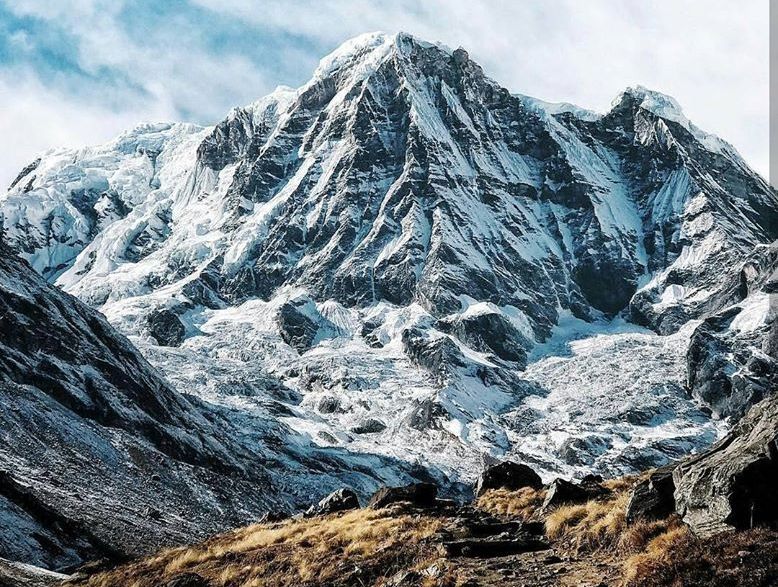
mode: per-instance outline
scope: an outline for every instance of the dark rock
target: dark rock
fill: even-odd
[[[733,429],[730,434],[707,452],[678,465],[674,472],[676,510],[696,534],[707,536],[732,528],[740,529],[778,524],[778,500],[775,495],[778,484],[778,396],[774,395],[755,405]]]
[[[368,507],[375,509],[382,508],[398,502],[408,502],[414,505],[424,507],[430,507],[436,504],[437,488],[433,483],[415,483],[401,487],[384,487],[378,490],[370,499]]]
[[[590,434],[588,435],[575,437],[566,439],[557,450],[557,452],[564,462],[571,465],[590,465],[600,456],[606,452],[611,448],[612,444],[611,440],[605,437]]]
[[[763,352],[778,362],[778,314],[771,322],[769,330],[762,347]],[[773,294],[771,297],[776,298],[775,300],[771,301],[778,312],[778,295]]]
[[[310,517],[323,515],[360,508],[358,495],[352,490],[348,488],[342,488],[325,497],[315,505],[310,507],[305,513],[306,517]]]
[[[727,411],[724,405],[730,397],[732,390],[732,384],[727,374],[732,372],[728,360],[731,350],[726,343],[718,334],[725,332],[731,321],[741,309],[734,308],[725,314],[707,319],[696,328],[691,338],[687,353],[687,385],[693,395],[712,407],[718,414],[723,414]]]
[[[637,287],[637,280],[630,275],[633,271],[626,261],[621,267],[615,259],[609,259],[606,263],[599,257],[586,256],[578,262],[573,271],[573,277],[586,298],[593,307],[610,315],[614,315],[623,309],[627,307]],[[609,285],[603,288],[604,283]]]
[[[549,548],[548,542],[542,539],[531,537],[517,537],[505,539],[465,539],[448,542],[443,544],[447,556],[460,556],[478,558],[489,558],[545,550]]]
[[[317,405],[317,412],[324,414],[331,414],[340,411],[341,407],[340,400],[337,398],[330,396],[325,397],[321,398]]]
[[[709,406],[715,416],[741,418],[749,407],[759,402],[778,387],[778,361],[770,356],[771,337],[775,335],[775,320],[771,325],[746,333],[741,334],[728,328],[740,311],[741,307],[733,307],[705,319],[693,333],[687,353],[687,385],[693,396]],[[765,348],[764,354],[759,352]]]
[[[465,366],[464,358],[457,344],[448,337],[429,338],[422,330],[415,328],[410,328],[403,331],[401,336],[403,349],[405,353],[414,363],[428,371],[440,383],[444,383],[452,369]]]
[[[24,167],[19,173],[9,186],[9,190],[13,188],[23,179],[38,167],[42,159],[39,157]]]
[[[446,417],[447,413],[445,409],[438,401],[428,398],[418,403],[406,418],[404,422],[413,429],[421,431],[439,429],[441,429],[440,420]]]
[[[148,316],[147,323],[150,335],[156,340],[157,344],[164,346],[177,347],[183,342],[185,335],[185,327],[175,313],[168,309],[161,309],[153,312]]]
[[[487,312],[479,314],[458,316],[452,319],[439,321],[441,329],[454,335],[470,347],[481,352],[492,353],[503,360],[515,362],[522,366],[526,365],[527,349],[533,345],[510,321],[507,317],[496,312]]]
[[[627,523],[631,524],[640,519],[651,520],[657,520],[665,518],[675,511],[673,472],[675,466],[668,466],[656,470],[650,474],[648,478],[637,484],[633,490],[627,507],[626,516]]]
[[[280,522],[286,520],[290,518],[290,514],[288,512],[280,511],[267,511],[255,522],[261,524]]]
[[[364,338],[368,345],[374,348],[380,348],[384,346],[380,338],[378,330],[383,323],[379,320],[373,319],[375,320],[367,320],[362,324],[361,331],[361,336]]]
[[[577,484],[557,477],[548,487],[542,509],[546,511],[553,508],[563,505],[584,503],[588,501],[603,496],[609,492],[600,485],[596,483]]]
[[[351,432],[358,434],[369,434],[381,432],[386,429],[386,425],[381,420],[370,418],[363,421],[351,428]]]
[[[526,534],[541,536],[545,536],[545,523],[538,521],[528,521],[522,523],[522,531]]]
[[[164,587],[210,587],[211,583],[201,576],[195,573],[189,573],[189,572],[177,576],[164,584]]]
[[[527,465],[509,461],[505,461],[495,465],[491,466],[485,469],[478,478],[475,488],[475,493],[476,497],[483,495],[487,490],[494,489],[501,489],[516,490],[528,487],[535,489],[540,489],[543,485],[542,481],[538,474]]]
[[[412,570],[401,570],[392,576],[385,585],[388,587],[416,587],[423,584],[424,577],[418,571]]]
[[[300,304],[289,302],[281,307],[278,317],[279,332],[283,340],[299,352],[302,353],[311,348],[319,328],[318,324],[302,311]]]
[[[469,57],[468,52],[464,48],[460,47],[453,51],[452,57],[455,63],[460,66],[464,64],[468,61]]]
[[[497,536],[502,534],[509,535],[515,535],[528,533],[524,524],[522,521],[514,520],[505,522],[491,517],[480,514],[476,514],[472,511],[468,511],[464,516],[456,519],[454,525],[460,533],[469,537],[474,537]]]
[[[285,303],[281,306],[277,318],[279,333],[282,339],[300,353],[303,353],[311,348],[318,336],[324,337],[331,336],[336,329],[330,322],[319,313],[312,299],[307,296],[301,296]]]
[[[321,429],[318,433],[318,437],[327,442],[331,444],[337,444],[337,438],[336,438],[331,434]]]

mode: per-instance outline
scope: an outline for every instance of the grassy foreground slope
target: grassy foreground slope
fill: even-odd
[[[636,477],[603,482],[607,491],[593,500],[543,509],[547,489],[489,490],[472,504],[463,506],[440,500],[426,507],[402,501],[380,509],[364,508],[322,516],[255,525],[213,537],[203,543],[169,550],[98,574],[71,579],[70,584],[92,587],[156,587],[409,586],[474,587],[478,585],[525,586],[732,586],[769,586],[778,584],[778,531],[759,529],[725,533],[703,539],[696,538],[677,516],[628,524],[625,511]]]

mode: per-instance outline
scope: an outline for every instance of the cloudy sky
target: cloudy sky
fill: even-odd
[[[606,110],[614,96],[626,86],[640,84],[675,96],[698,126],[731,141],[757,170],[768,173],[768,20],[769,0],[225,0],[0,0],[0,186],[6,186],[24,164],[49,147],[98,143],[141,121],[182,120],[208,124],[221,119],[232,106],[251,102],[280,84],[298,86],[308,79],[320,58],[348,38],[367,31],[407,31],[429,40],[465,47],[490,75],[512,91],[552,101],[566,101],[597,110]]]

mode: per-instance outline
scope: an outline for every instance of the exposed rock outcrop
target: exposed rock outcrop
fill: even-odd
[[[542,511],[549,511],[554,508],[564,505],[585,503],[590,500],[599,498],[609,493],[603,486],[596,482],[592,481],[588,481],[585,483],[575,483],[559,478],[557,478],[549,484],[542,507]]]
[[[651,521],[665,518],[675,511],[675,502],[674,495],[675,487],[673,479],[674,466],[668,466],[656,470],[650,473],[647,479],[640,481],[633,490],[627,507],[626,518],[628,524],[632,524],[641,519]]]
[[[504,314],[494,311],[467,314],[444,320],[439,323],[442,330],[452,333],[470,347],[483,352],[492,353],[500,359],[514,362],[521,366],[526,365],[527,350],[532,347],[532,342],[516,328]]]
[[[486,468],[480,475],[476,483],[475,490],[476,497],[483,495],[487,490],[494,489],[500,489],[517,490],[527,487],[535,489],[540,489],[543,485],[542,480],[538,474],[531,468],[525,464],[509,461],[505,461],[500,463]]]
[[[177,347],[183,342],[185,335],[185,327],[174,311],[167,309],[161,309],[151,313],[148,317],[148,322],[149,332],[159,345]]]
[[[373,418],[369,418],[362,421],[355,426],[351,428],[351,432],[355,434],[372,434],[379,433],[386,429],[386,424],[380,420]]]
[[[327,496],[317,503],[306,510],[305,515],[309,517],[328,514],[355,509],[360,507],[358,496],[354,491],[348,488],[341,488]]]
[[[775,496],[778,485],[778,396],[772,396],[755,406],[733,429],[731,433],[708,452],[679,465],[674,472],[676,510],[697,534],[706,535],[732,528],[747,528],[778,525],[778,501]]]
[[[760,349],[769,346],[771,327],[766,325],[745,334],[731,328],[731,324],[744,311],[741,307],[735,306],[702,321],[692,335],[687,353],[687,384],[693,396],[708,405],[716,416],[741,418],[748,409],[773,391],[778,384],[778,361]]]
[[[406,486],[398,487],[384,487],[378,490],[370,499],[368,503],[368,507],[375,509],[383,508],[395,503],[402,502],[407,502],[415,506],[428,507],[435,505],[437,494],[437,488],[434,484],[428,483],[415,483]]]

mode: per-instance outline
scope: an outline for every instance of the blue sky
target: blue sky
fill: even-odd
[[[346,39],[369,30],[407,31],[429,40],[465,47],[490,75],[511,90],[551,101],[566,101],[603,111],[623,87],[639,84],[674,95],[694,122],[732,142],[753,166],[765,173],[768,167],[768,14],[769,0],[490,0],[295,0],[0,0],[0,185],[7,185],[21,166],[47,148],[98,143],[141,121],[184,120],[209,124],[221,119],[232,106],[252,102],[280,84],[298,86],[308,79],[320,58]]]

